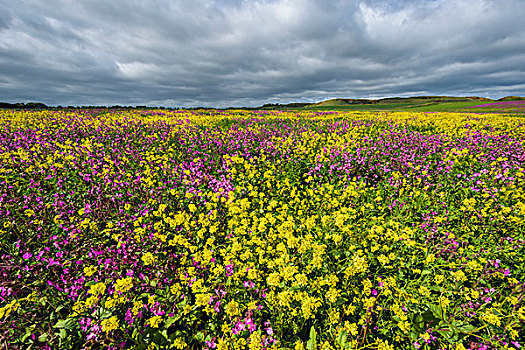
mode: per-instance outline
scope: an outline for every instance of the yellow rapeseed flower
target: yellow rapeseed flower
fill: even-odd
[[[144,263],[146,265],[154,264],[155,262],[155,257],[152,253],[148,252],[147,253],[143,255],[141,259]]]
[[[117,317],[113,316],[108,319],[106,319],[101,322],[102,330],[106,332],[107,333],[111,332],[111,331],[116,329],[119,327],[119,323]]]
[[[131,277],[127,277],[129,278],[120,279],[116,281],[115,287],[115,291],[124,293],[132,288],[133,286],[132,278]]]
[[[93,266],[86,266],[88,267],[84,267],[83,271],[86,276],[89,277],[93,275],[97,270],[97,267]]]
[[[159,327],[159,323],[162,322],[162,317],[157,315],[154,316],[148,319],[146,323],[151,327],[153,328],[157,328]]]

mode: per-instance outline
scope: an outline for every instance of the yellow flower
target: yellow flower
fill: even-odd
[[[378,345],[377,349],[380,350],[394,350],[394,348],[392,344],[391,346],[387,340],[383,340],[379,339],[378,341]]]
[[[409,322],[405,321],[401,322],[400,320],[397,325],[404,333],[408,333],[410,330],[411,326]]]
[[[84,270],[84,274],[88,277],[92,276],[97,270],[97,267],[93,266],[86,266],[88,267],[84,267],[83,272]]]
[[[162,317],[157,315],[148,319],[146,323],[151,327],[153,328],[157,328],[159,327],[159,323],[162,322]]]
[[[187,344],[185,341],[180,338],[176,338],[173,343],[173,347],[176,349],[182,349],[186,348]]]
[[[94,296],[89,297],[86,301],[86,306],[91,307],[97,303],[98,301],[98,297]]]
[[[497,315],[491,310],[490,311],[483,314],[482,319],[484,321],[491,324],[498,326],[498,327],[501,326],[501,321]]]
[[[430,296],[430,291],[427,287],[423,286],[420,286],[419,291],[420,294],[426,297]]]
[[[271,273],[267,279],[268,286],[269,285],[274,286],[278,286],[280,282],[280,274],[276,272],[272,273]]]
[[[117,300],[116,299],[112,299],[110,298],[106,300],[104,305],[106,309],[110,309],[114,307],[117,302]]]
[[[221,339],[218,339],[217,346],[217,350],[229,350],[230,348],[228,344],[225,340]]]
[[[143,308],[143,303],[140,301],[135,301],[133,304],[132,314],[136,316],[140,310],[141,309]]]
[[[239,305],[236,301],[232,300],[227,305],[225,309],[225,312],[230,316],[235,316],[239,314]]]
[[[102,282],[100,282],[93,285],[92,284],[88,293],[94,296],[96,296],[100,294],[104,294],[104,293],[106,289],[106,285]]]
[[[119,327],[119,323],[117,318],[114,316],[113,316],[108,319],[106,319],[101,322],[102,330],[108,333],[113,330],[117,329]]]
[[[301,340],[297,340],[295,344],[295,345],[294,349],[297,350],[303,350],[305,349],[302,341]]]
[[[253,332],[249,337],[250,342],[248,348],[250,350],[260,350],[263,348],[261,344],[261,339],[262,341],[260,334],[257,332]],[[222,348],[225,349],[227,348]]]
[[[447,297],[441,296],[439,297],[439,301],[443,308],[449,307],[447,306],[450,304],[450,300]]]
[[[144,255],[143,255],[141,259],[144,263],[146,265],[154,264],[155,262],[155,256],[149,252],[148,252]]]
[[[332,303],[335,303],[337,300],[337,296],[338,298],[339,294],[338,290],[334,288],[330,288],[326,295],[327,299]]]
[[[127,212],[131,207],[132,206],[128,203],[126,203],[124,207],[124,208]]]
[[[345,322],[345,330],[354,337],[358,335],[358,326],[354,323]]]
[[[73,312],[74,310],[73,316],[76,316],[83,313],[87,310],[85,301],[76,301],[73,307]]]
[[[467,278],[462,270],[459,270],[453,273],[452,274],[455,280],[459,282],[466,281],[467,279]]]
[[[456,344],[455,350],[466,350],[466,349],[463,345],[462,343],[457,343],[459,344]]]
[[[302,274],[297,274],[296,273],[295,278],[297,282],[297,286],[298,285],[306,286],[308,282],[308,277],[306,275]]]
[[[477,299],[479,296],[479,292],[474,290],[471,292],[471,296],[473,299]]]
[[[177,295],[180,293],[181,289],[182,289],[180,284],[173,284],[170,288],[171,293]]]
[[[426,257],[425,262],[425,264],[431,263],[435,261],[436,259],[434,254],[430,254]]]
[[[121,279],[117,280],[116,283],[115,287],[115,291],[124,293],[129,290],[133,287],[132,279],[131,277],[127,277],[129,278]]]
[[[196,305],[200,306],[204,306],[208,305],[210,301],[211,295],[207,293],[203,294],[197,294],[196,297]]]

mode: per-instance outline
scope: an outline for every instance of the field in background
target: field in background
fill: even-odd
[[[516,349],[523,345],[525,314],[525,121],[521,115],[389,112],[198,110],[126,110],[0,111],[0,343],[11,349],[41,348],[46,349],[326,349]]]
[[[336,99],[328,100],[312,104],[293,104],[267,107],[263,109],[280,109],[325,111],[398,111],[421,112],[451,112],[474,113],[500,113],[525,114],[525,98],[513,97],[509,97],[496,101],[484,98],[474,97],[470,98],[454,97],[412,97],[410,98],[389,98],[377,100]]]

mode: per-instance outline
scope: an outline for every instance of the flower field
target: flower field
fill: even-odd
[[[486,111],[491,111],[508,112],[506,113],[512,112],[525,113],[525,101],[521,100],[515,100],[513,101],[505,101],[489,103],[471,106],[464,107],[470,109],[475,109],[481,111],[485,110]]]
[[[103,110],[26,112],[0,111],[0,344],[9,349],[506,349],[523,347],[525,316],[525,116],[425,113],[206,111],[111,111]]]

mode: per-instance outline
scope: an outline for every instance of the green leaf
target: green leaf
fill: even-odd
[[[168,328],[179,319],[180,319],[180,315],[176,315],[178,316],[169,317],[164,321],[165,327],[166,328]]]
[[[419,332],[414,328],[416,327],[411,327],[409,334],[409,336],[412,341],[416,341],[419,337]]]
[[[27,328],[25,333],[20,339],[20,340],[23,344],[27,338],[32,334],[35,327],[35,325],[30,326],[32,327]]]
[[[430,304],[428,304],[428,307],[429,309],[436,318],[440,320],[442,319],[442,310],[440,305]]]
[[[77,322],[76,319],[72,318],[68,318],[68,319],[58,321],[53,327],[55,328],[64,329],[71,329],[75,328]]]
[[[452,325],[459,331],[465,333],[469,333],[475,330],[476,329],[473,325],[459,321],[460,322],[453,322]]]
[[[347,303],[348,301],[348,299],[343,297],[339,297],[337,300],[336,305],[339,306]]]
[[[308,341],[307,342],[307,349],[309,350],[313,350],[317,349],[316,334],[316,332],[314,326],[312,326],[310,330],[310,337]]]
[[[440,292],[442,292],[443,288],[438,286],[429,286],[428,288],[433,291]]]
[[[347,337],[348,335],[347,331],[341,331],[338,335],[336,339],[337,344],[343,349],[350,349],[350,345],[347,341]]]
[[[438,321],[437,317],[429,310],[427,310],[423,313],[422,314],[423,320],[425,323],[425,324],[431,321]]]
[[[59,335],[62,340],[66,338],[67,337],[67,333],[66,329],[60,329]]]
[[[418,314],[417,314],[414,319],[414,322],[422,331],[424,327],[424,319],[422,315]]]
[[[451,328],[447,330],[438,330],[438,334],[439,332],[449,343],[454,344],[458,341],[458,337],[456,332],[455,332],[453,328]]]

